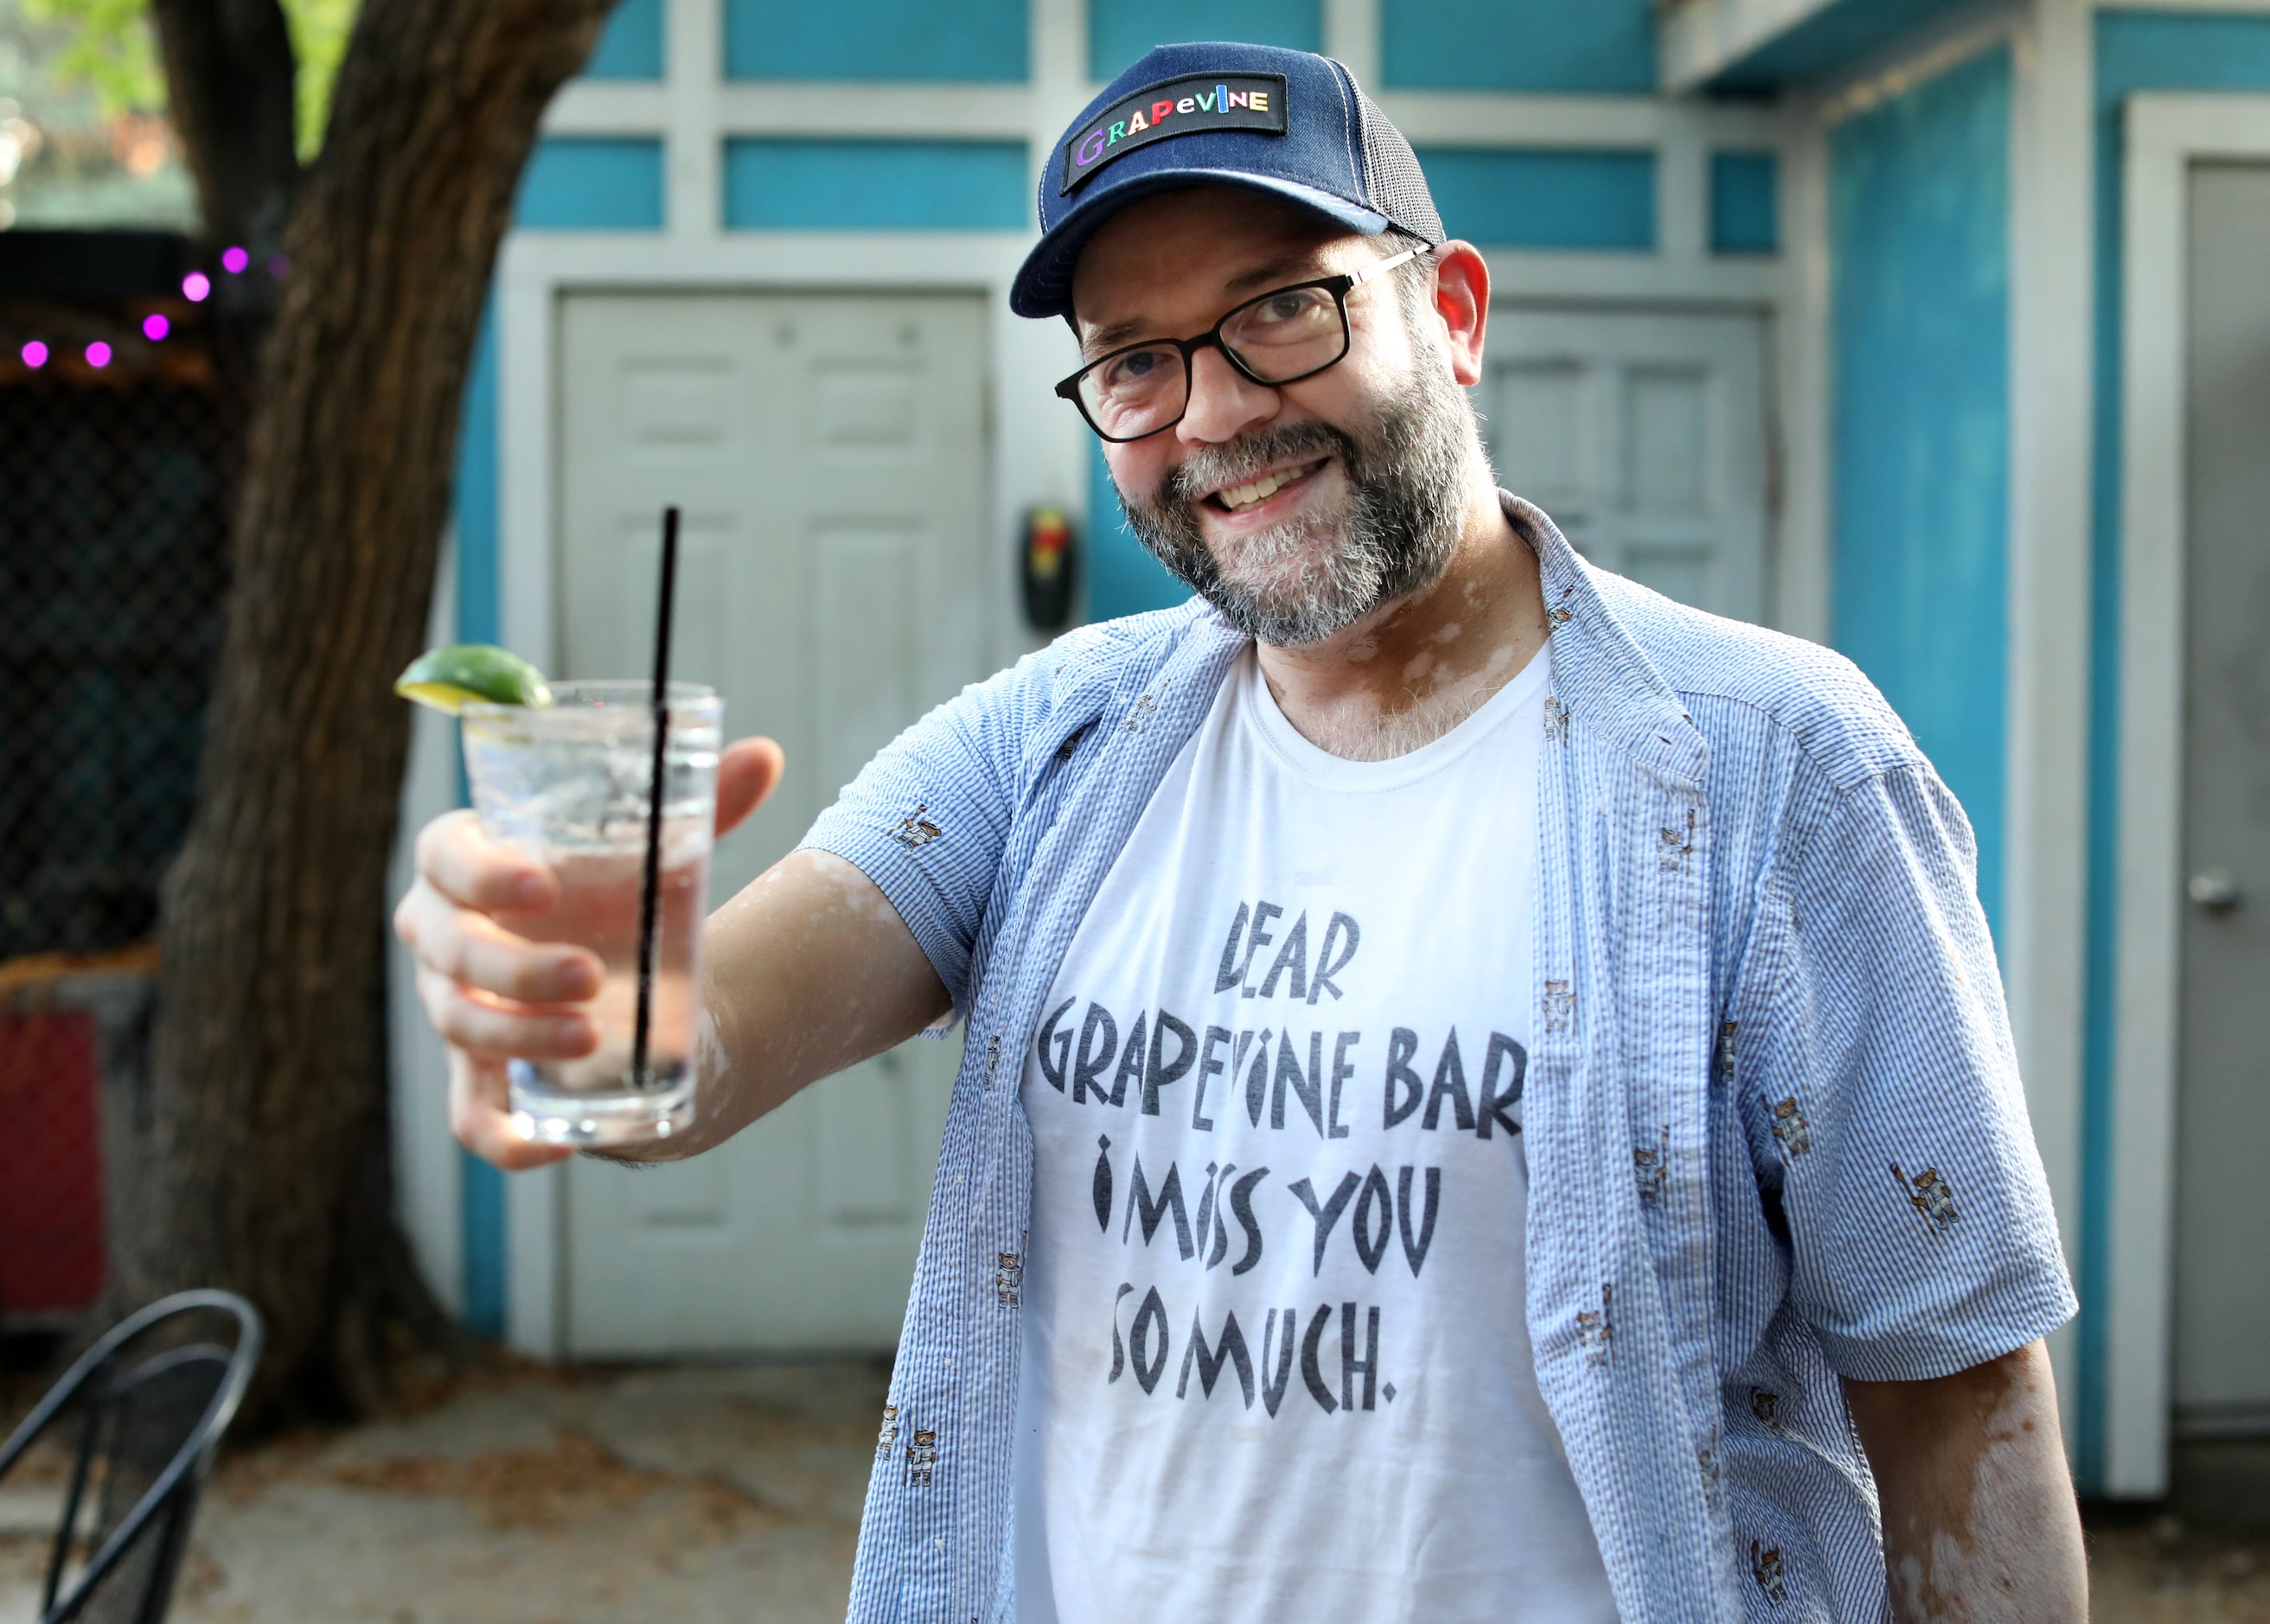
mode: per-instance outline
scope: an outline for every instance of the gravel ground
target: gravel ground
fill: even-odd
[[[835,1364],[564,1372],[521,1368],[485,1371],[431,1394],[413,1412],[349,1430],[295,1433],[229,1456],[208,1492],[173,1618],[176,1624],[797,1624],[840,1620],[886,1372],[878,1364]],[[2089,1517],[2096,1619],[2109,1624],[2270,1624],[2270,1535],[2220,1531],[2152,1509],[2104,1508]],[[37,1481],[0,1487],[0,1624],[30,1619],[56,1494],[52,1464]]]

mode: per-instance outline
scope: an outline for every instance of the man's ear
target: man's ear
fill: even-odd
[[[1433,311],[1443,328],[1443,335],[1455,380],[1462,386],[1471,386],[1481,381],[1485,330],[1489,308],[1489,276],[1486,262],[1471,242],[1450,239],[1434,250]]]

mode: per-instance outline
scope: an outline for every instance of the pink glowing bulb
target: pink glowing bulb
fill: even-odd
[[[106,343],[96,341],[88,345],[85,352],[85,359],[89,365],[97,368],[106,367],[112,358],[111,347]]]
[[[167,337],[170,330],[170,323],[167,316],[162,314],[153,313],[145,317],[142,325],[142,330],[146,338],[153,342],[160,341]]]
[[[48,347],[42,342],[35,339],[26,342],[21,348],[21,359],[27,367],[36,369],[44,366],[48,358]]]
[[[201,302],[210,295],[211,285],[209,278],[203,272],[192,271],[184,277],[182,285],[184,296],[192,302]]]
[[[243,247],[233,246],[224,249],[221,257],[222,267],[231,274],[241,274],[249,267],[249,255]]]

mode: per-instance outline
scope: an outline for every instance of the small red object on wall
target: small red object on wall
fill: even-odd
[[[101,1290],[105,1271],[98,1032],[95,1015],[82,1009],[34,1011],[0,1017],[0,1319],[68,1315],[90,1306]]]
[[[1075,583],[1076,555],[1069,515],[1057,508],[1041,506],[1027,512],[1020,546],[1020,574],[1027,618],[1032,626],[1043,632],[1062,629],[1071,619]]]

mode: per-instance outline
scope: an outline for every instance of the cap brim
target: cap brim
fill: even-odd
[[[1072,309],[1072,284],[1078,258],[1095,232],[1124,207],[1156,193],[1200,185],[1232,186],[1272,194],[1306,207],[1361,235],[1376,235],[1391,223],[1384,214],[1302,183],[1274,177],[1195,167],[1156,171],[1134,176],[1087,199],[1034,246],[1013,282],[1009,301],[1015,315],[1035,318],[1067,315]]]

